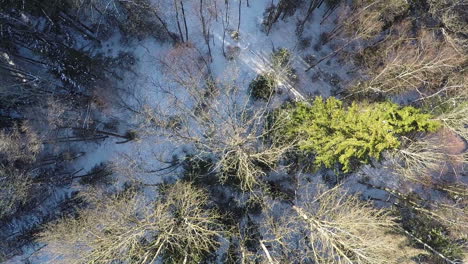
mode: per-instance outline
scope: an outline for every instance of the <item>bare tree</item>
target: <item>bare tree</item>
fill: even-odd
[[[319,5],[324,1],[322,0],[309,0],[309,4],[307,9],[306,14],[304,18],[299,20],[297,26],[297,31],[298,35],[302,35],[304,28],[305,23],[309,20],[314,10],[319,7]]]
[[[320,63],[331,58],[354,46],[365,45],[374,46],[372,43],[379,40],[379,34],[381,34],[385,25],[391,25],[395,17],[403,13],[407,10],[408,6],[407,2],[403,0],[384,1],[380,0],[374,1],[361,0],[357,1],[353,1],[351,6],[344,4],[339,10],[339,17],[347,17],[341,21],[330,32],[326,33],[325,38],[322,45],[337,38],[340,39],[338,47],[333,51],[315,62],[306,69],[306,72],[318,65]],[[334,9],[338,7],[338,3],[332,5]],[[301,32],[299,27],[299,33]]]
[[[186,18],[184,5],[182,0],[180,0],[180,3],[182,14],[184,25],[186,39],[185,37],[186,42],[187,41],[189,41],[188,32],[188,30]]]
[[[462,137],[466,140],[468,140],[468,126],[467,128],[468,120],[468,104],[463,104],[457,106],[450,110],[438,116],[437,119],[441,121],[447,128],[456,133]]]
[[[399,245],[405,242],[404,237],[392,231],[397,225],[394,218],[389,212],[382,209],[376,209],[367,202],[361,202],[357,196],[347,194],[338,186],[328,190],[322,186],[317,186],[313,194],[307,194],[300,197],[296,204],[290,207],[283,204],[272,208],[264,222],[265,234],[262,241],[263,245],[264,256],[268,259],[267,263],[283,263],[278,260],[287,260],[290,262],[307,263],[404,263],[410,259],[412,253]],[[281,210],[280,216],[275,210]]]
[[[156,6],[152,3],[146,0],[130,0],[120,1],[122,5],[132,6],[137,9],[136,12],[139,13],[144,12],[148,12],[153,15],[160,23],[164,30],[167,34],[174,42],[183,41],[183,37],[182,33],[180,29],[180,24],[177,25],[179,26],[180,40],[175,32],[174,34],[170,29],[168,24],[166,20],[165,20],[161,11],[161,6]],[[143,15],[142,19],[147,19],[152,16]],[[174,5],[177,5],[177,2],[174,2]],[[131,8],[129,11],[132,12]],[[138,29],[141,30],[141,28]]]
[[[225,0],[224,9],[225,9],[225,13],[222,20],[223,29],[223,33],[222,48],[224,57],[226,57],[225,46],[225,42],[226,34],[229,28],[230,24],[229,7],[230,7],[229,2],[229,0]]]
[[[392,151],[387,158],[390,162],[391,169],[404,178],[413,180],[421,183],[430,185],[439,178],[441,178],[448,173],[453,173],[457,175],[463,171],[463,167],[468,163],[468,156],[464,151],[464,142],[456,139],[458,138],[449,132],[448,137],[443,134],[448,132],[441,131],[436,135],[429,135],[419,139],[415,140],[406,139],[406,141],[402,148]]]
[[[216,165],[214,169],[218,172],[222,183],[232,177],[240,181],[242,190],[251,190],[261,184],[261,178],[265,175],[264,168],[274,168],[281,156],[293,146],[295,142],[278,142],[268,139],[282,124],[282,120],[278,119],[274,123],[268,124],[270,113],[269,107],[258,109],[249,106],[248,95],[241,92],[236,84],[235,70],[229,73],[232,75],[221,80],[213,80],[206,65],[192,46],[180,46],[169,53],[162,62],[168,80],[157,89],[167,95],[166,102],[171,102],[171,113],[167,113],[157,108],[146,108],[144,119],[153,121],[145,124],[150,131],[155,123],[159,129],[154,133],[160,133],[177,145],[194,146],[197,154],[203,157],[214,157]],[[175,117],[179,125],[175,126],[170,125]]]
[[[460,200],[460,202],[454,203],[436,203],[429,209],[424,209],[420,206],[420,210],[433,219],[442,223],[450,230],[450,233],[453,238],[459,240],[464,240],[468,239],[468,196],[466,190],[467,186],[459,186],[462,188],[462,192],[457,192],[460,198],[460,193],[465,195]]]
[[[210,33],[213,16],[217,19],[218,14],[216,8],[211,8],[211,4],[212,5],[216,6],[216,1],[213,2],[204,0],[200,0],[199,5],[199,17],[201,22],[202,28],[202,32],[205,42],[206,45],[208,49],[208,53],[210,58],[210,61],[212,61],[212,54],[210,40],[211,40]]]
[[[0,158],[6,160],[11,163],[19,160],[25,162],[31,162],[35,160],[42,147],[42,143],[39,136],[27,123],[23,123],[21,126],[16,125],[12,128],[8,130],[0,130]]]
[[[38,155],[42,149],[42,142],[39,136],[35,133],[31,127],[25,123],[20,126],[16,125],[8,130],[0,130],[0,220],[13,216],[19,208],[31,200],[33,187],[33,176],[29,168],[36,160]]]
[[[279,0],[279,2],[275,5],[273,4],[273,0],[271,6],[266,10],[267,16],[263,23],[264,23],[267,35],[269,34],[273,26],[280,18],[283,19],[287,16],[291,16],[295,13],[297,8],[299,8],[302,3],[302,1],[294,0]]]
[[[352,37],[355,39],[370,40],[382,31],[385,25],[391,25],[394,21],[395,18],[405,12],[409,7],[408,3],[403,0],[395,0],[387,1],[379,0],[375,1],[363,0],[353,1],[351,6],[344,5],[340,12],[341,12],[340,16],[348,18],[343,20],[329,33],[328,40],[332,40],[334,37],[341,36],[349,38]]]
[[[241,17],[242,7],[242,0],[239,0],[238,11],[238,20],[237,33],[240,34]]]
[[[31,192],[33,184],[32,179],[27,172],[23,172],[17,169],[0,165],[0,221],[15,214],[19,208],[30,200],[31,196],[30,192]]]
[[[180,24],[179,15],[179,8],[180,2],[178,0],[174,0],[174,6],[176,18],[177,27],[178,29],[180,38],[183,43],[184,41],[184,36],[182,32],[182,29]]]
[[[419,93],[421,99],[428,99],[437,95],[443,95],[449,93],[461,93],[466,87],[464,81],[452,74],[462,62],[461,58],[454,49],[443,41],[439,41],[432,32],[422,32],[416,44],[413,39],[404,37],[388,41],[383,50],[376,52],[373,58],[371,55],[364,63],[366,66],[364,74],[368,76],[370,80],[359,83],[350,89],[352,93],[369,92],[387,95],[401,94],[413,91]],[[380,59],[374,60],[376,58],[384,58]]]
[[[163,57],[160,61],[162,63],[164,72],[172,83],[176,84],[181,87],[185,87],[189,92],[203,93],[203,89],[196,91],[195,87],[199,87],[205,85],[207,80],[212,78],[207,59],[197,48],[194,44],[189,42],[189,43],[178,44]]]
[[[128,190],[116,195],[109,196],[93,190],[84,197],[92,207],[80,210],[77,217],[65,218],[53,224],[49,224],[39,236],[41,241],[48,244],[48,248],[59,257],[53,261],[66,263],[108,263],[118,261],[129,261],[137,263],[153,263],[169,254],[173,261],[183,263],[196,260],[215,249],[219,244],[218,240],[223,234],[223,228],[219,221],[221,217],[216,210],[208,208],[208,198],[204,191],[196,188],[189,184],[179,182],[165,190],[157,202],[146,204],[135,191]]]
[[[174,144],[193,145],[196,150],[196,154],[202,157],[215,157],[215,164],[214,168],[219,175],[221,183],[232,177],[240,181],[241,190],[253,190],[262,185],[262,176],[266,175],[264,167],[274,168],[283,155],[293,146],[295,142],[276,142],[267,140],[268,136],[280,128],[282,121],[278,120],[266,127],[266,121],[269,113],[265,111],[257,111],[237,104],[231,99],[225,97],[222,104],[218,101],[207,102],[198,98],[203,105],[202,109],[193,110],[183,105],[174,105],[182,114],[179,119],[182,126],[173,127],[165,125],[170,130],[158,132],[166,135]],[[164,115],[153,111],[147,113],[147,119],[160,120],[155,123],[166,124],[170,122],[170,118],[164,120]],[[191,127],[185,127],[189,123]],[[222,100],[216,98],[213,100]]]
[[[466,241],[468,220],[467,209],[467,202],[468,194],[466,191],[466,185],[460,184],[454,184],[434,185],[433,189],[441,191],[447,194],[453,199],[446,199],[439,197],[435,200],[431,199],[425,199],[415,192],[403,193],[400,190],[377,186],[364,182],[360,183],[378,189],[386,191],[390,196],[384,202],[391,202],[394,206],[398,208],[402,218],[402,224],[403,232],[410,238],[417,243],[423,246],[426,250],[445,262],[453,264],[460,262],[456,258],[462,254],[453,249],[458,247],[459,243],[455,241]],[[443,234],[433,230],[444,230]],[[441,244],[440,241],[446,241]]]
[[[466,11],[467,5],[466,1],[460,0],[428,0],[429,7],[429,11],[433,16],[437,18],[441,21],[443,25],[451,34],[450,38],[454,39],[454,43],[462,49],[466,53],[468,49],[468,42],[466,36],[468,33],[467,26],[466,15]]]

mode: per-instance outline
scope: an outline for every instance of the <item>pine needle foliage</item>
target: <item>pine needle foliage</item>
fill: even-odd
[[[331,169],[337,164],[342,165],[343,172],[350,172],[357,163],[367,164],[373,159],[379,160],[383,151],[400,147],[399,136],[413,132],[433,132],[440,126],[438,122],[431,119],[431,115],[422,113],[418,109],[409,106],[403,107],[390,102],[367,104],[360,104],[354,103],[347,107],[343,106],[343,102],[335,98],[331,97],[326,100],[318,96],[312,104],[300,103],[289,109],[289,122],[286,126],[285,134],[290,138],[300,137],[299,147],[302,151],[316,154],[315,162],[317,166],[324,166]]]
[[[249,88],[250,89],[252,98],[256,100],[262,100],[266,101],[274,95],[276,89],[277,83],[272,74],[268,73],[267,74],[259,75],[250,83]]]

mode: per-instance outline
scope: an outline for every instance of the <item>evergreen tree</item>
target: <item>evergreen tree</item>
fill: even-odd
[[[343,172],[350,172],[356,163],[369,163],[372,158],[380,159],[383,151],[400,147],[399,136],[417,131],[421,132],[434,131],[439,127],[439,123],[430,119],[431,115],[422,113],[414,107],[401,107],[396,104],[388,102],[363,105],[355,103],[348,107],[344,107],[342,101],[332,97],[325,100],[318,96],[312,104],[300,103],[288,111],[289,122],[286,126],[286,134],[289,138],[300,136],[299,146],[301,150],[316,153],[315,165],[323,165],[328,168],[332,168],[336,163],[341,164]]]

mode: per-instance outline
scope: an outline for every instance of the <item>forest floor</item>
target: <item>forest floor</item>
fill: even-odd
[[[211,24],[213,39],[211,45],[212,60],[207,62],[210,71],[215,79],[232,81],[239,89],[235,102],[239,105],[251,104],[255,107],[265,107],[252,101],[249,96],[249,83],[259,74],[263,73],[271,67],[271,53],[284,47],[292,53],[291,63],[298,80],[293,84],[286,78],[280,77],[280,94],[271,102],[270,107],[277,106],[288,100],[303,100],[318,95],[326,97],[337,94],[340,87],[344,87],[351,78],[352,65],[347,65],[338,57],[327,60],[305,73],[312,59],[317,60],[330,54],[336,49],[337,41],[322,45],[322,35],[334,28],[336,16],[332,15],[323,20],[325,6],[315,11],[307,23],[300,37],[296,32],[296,23],[305,16],[305,10],[298,10],[295,15],[278,21],[267,35],[262,24],[265,10],[271,4],[269,0],[251,0],[249,7],[242,3],[240,24],[237,6],[231,6],[230,22],[225,33],[222,15],[212,19]],[[120,35],[115,35],[102,45],[102,49],[97,51],[116,57],[120,52],[131,52],[137,61],[133,71],[126,74],[118,84],[123,89],[118,95],[121,105],[107,105],[99,114],[106,120],[118,120],[120,131],[142,127],[146,121],[140,115],[128,110],[140,111],[146,107],[156,109],[169,115],[178,114],[174,107],[174,102],[181,102],[193,108],[193,102],[188,91],[171,80],[164,65],[164,60],[174,52],[172,45],[150,38],[123,44]],[[121,184],[128,180],[129,174],[145,184],[157,184],[177,174],[183,168],[168,165],[174,157],[183,156],[192,149],[190,145],[178,144],[165,137],[146,131],[139,135],[139,139],[123,144],[115,144],[120,140],[109,138],[99,143],[80,144],[79,148],[85,148],[86,154],[73,164],[74,170],[88,171],[101,163],[120,164],[116,176]],[[192,1],[187,8],[188,42],[203,54],[209,53],[204,38],[196,1]],[[47,246],[36,245],[24,249],[25,253],[6,262],[15,263],[53,263]],[[367,191],[366,195],[385,199],[385,192],[371,189],[357,183],[359,176],[351,177],[344,185],[359,191]],[[225,49],[236,51],[232,59],[227,59],[223,52],[223,40]],[[168,6],[167,18],[172,16],[172,6]],[[74,192],[77,186],[73,186],[63,192]],[[238,37],[233,34],[236,30],[239,26]],[[383,181],[392,177],[379,177]],[[222,104],[228,102],[216,102]]]

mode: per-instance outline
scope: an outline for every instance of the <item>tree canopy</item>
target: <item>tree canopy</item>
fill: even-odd
[[[299,149],[316,154],[315,165],[323,165],[329,169],[338,164],[342,165],[343,172],[350,172],[353,168],[353,164],[360,163],[368,164],[372,159],[380,159],[383,151],[398,148],[400,144],[399,137],[412,132],[421,132],[434,131],[439,127],[439,123],[431,119],[431,115],[423,113],[419,110],[410,106],[402,107],[390,102],[363,104],[352,103],[349,107],[344,106],[342,101],[332,97],[325,100],[321,97],[317,97],[312,104],[300,103],[287,110],[290,120],[285,129],[288,137],[300,137]]]

